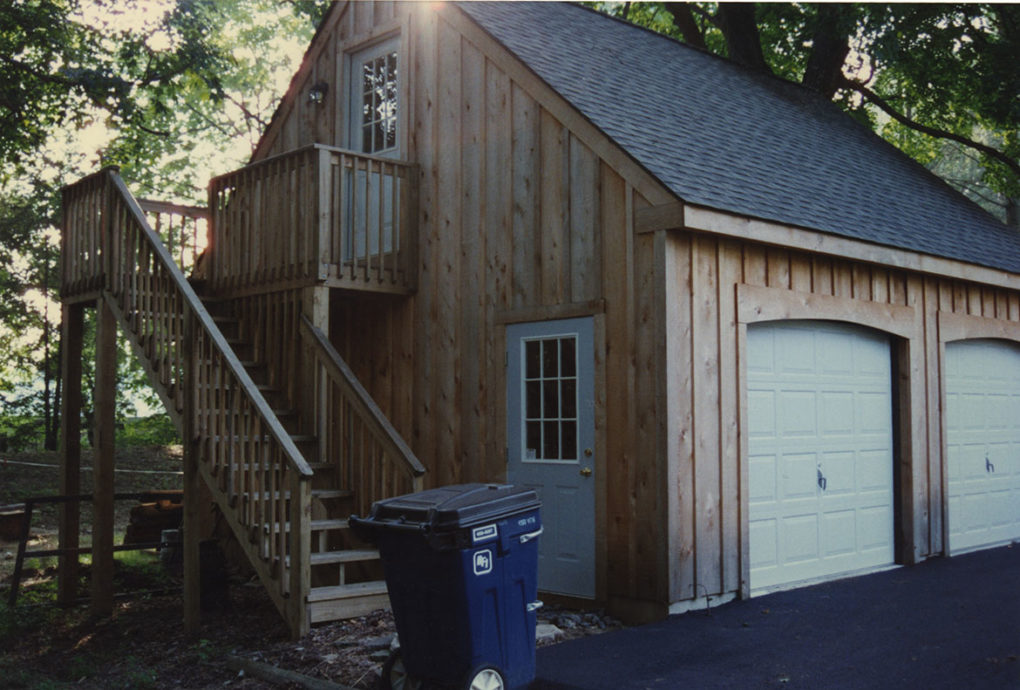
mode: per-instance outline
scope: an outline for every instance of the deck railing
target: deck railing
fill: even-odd
[[[334,464],[344,488],[355,489],[353,513],[366,516],[374,501],[422,489],[425,468],[402,439],[322,331],[302,315],[300,328],[306,359],[311,364],[312,379],[305,392],[315,403],[308,406],[315,411],[314,426],[318,440],[319,461]]]
[[[308,630],[307,610],[302,593],[309,591],[309,535],[311,469],[183,275],[115,169],[107,169],[64,189],[64,288],[70,291],[83,287],[100,290],[152,376],[156,377],[169,410],[181,429],[194,431],[184,442],[197,444],[201,473],[278,608],[296,633]],[[291,529],[266,529],[267,525],[288,523]]]
[[[139,206],[145,213],[150,225],[163,240],[170,254],[185,274],[191,274],[207,244],[209,213],[208,208],[147,199],[137,199]]]
[[[211,218],[209,279],[213,290],[268,289],[281,285],[326,284],[332,287],[408,294],[416,289],[416,265],[417,167],[406,162],[316,144],[255,163],[212,180],[209,193]]]

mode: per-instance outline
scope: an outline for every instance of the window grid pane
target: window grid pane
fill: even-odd
[[[569,337],[528,340],[524,342],[524,398],[522,402],[526,441],[526,460],[577,460],[577,403],[576,337]]]
[[[362,153],[376,153],[396,147],[397,98],[397,55],[395,51],[367,61],[362,66]]]

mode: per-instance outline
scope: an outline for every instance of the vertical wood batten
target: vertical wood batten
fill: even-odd
[[[699,522],[695,489],[695,403],[693,397],[693,363],[692,240],[691,235],[670,235],[667,245],[666,280],[667,367],[669,413],[667,448],[670,472],[667,487],[670,494],[669,535],[669,602],[696,597],[697,579],[697,545],[696,527]]]
[[[486,320],[485,272],[486,236],[483,228],[484,206],[482,183],[484,176],[484,148],[482,142],[485,114],[485,59],[469,41],[462,40],[460,62],[462,104],[461,115],[462,223],[462,239],[460,281],[456,288],[460,296],[459,331],[461,335],[461,377],[459,393],[462,431],[461,453],[462,481],[494,481],[502,478],[502,472],[492,473],[486,461],[485,437],[489,430],[488,402],[484,366],[490,363],[489,343],[486,334],[492,327]]]
[[[739,441],[741,420],[739,416],[739,381],[741,361],[739,355],[736,304],[736,288],[741,272],[741,250],[738,242],[727,239],[720,239],[717,246],[718,258],[717,302],[719,311],[718,329],[719,354],[720,468],[721,476],[720,499],[721,589],[721,593],[738,591],[741,584],[741,522],[744,518],[740,506],[742,469],[740,463]],[[811,282],[811,265],[806,266],[808,286]]]
[[[435,368],[440,374],[433,383],[435,396],[433,402],[437,415],[437,463],[442,462],[437,473],[437,481],[445,484],[457,482],[462,470],[462,419],[458,413],[461,408],[462,353],[458,346],[461,336],[459,319],[460,293],[461,252],[465,230],[462,224],[463,191],[461,126],[462,122],[461,51],[461,37],[446,22],[440,21],[438,27],[438,102],[437,171],[438,227],[441,237],[436,247],[435,295],[436,299],[434,319],[430,333],[434,341]]]
[[[719,401],[719,331],[717,254],[715,239],[695,237],[692,243],[691,268],[692,316],[692,379],[694,419],[693,429],[695,474],[694,479],[696,564],[694,597],[721,592],[721,518],[720,511],[721,475]],[[782,283],[788,285],[789,279],[784,258],[776,258]]]

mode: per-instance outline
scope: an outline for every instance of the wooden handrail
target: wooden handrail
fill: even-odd
[[[150,226],[145,216],[118,173],[110,171],[110,179],[139,228],[150,244],[149,248],[162,263],[177,291],[183,296],[188,309],[192,311],[197,322],[213,343],[226,362],[232,374],[238,379],[245,394],[250,397],[253,404],[268,426],[269,431],[277,442],[283,447],[287,461],[303,476],[311,478],[313,472],[240,361],[194,290],[180,271],[163,243]]]
[[[421,491],[425,468],[321,330],[315,326],[306,316],[302,315],[300,325],[301,335],[309,349],[312,369],[316,378],[313,384],[316,398],[325,401],[315,412],[319,417],[315,425],[321,427],[330,426],[344,428],[346,436],[338,448],[330,448],[332,441],[326,433],[322,441],[328,454],[325,461],[341,464],[341,472],[358,476],[357,497],[360,512],[366,512],[373,501],[409,491]],[[378,446],[380,454],[365,448],[362,440],[360,457],[346,459],[342,447],[349,443],[356,443],[357,430],[350,428],[351,423],[344,420],[346,413],[357,419]],[[404,491],[388,477],[391,473],[379,464],[392,464],[409,482]],[[353,463],[372,462],[373,457],[376,463],[368,467],[352,467]],[[333,402],[332,390],[339,391],[340,401]]]
[[[150,244],[149,248],[162,263],[175,287],[184,298],[187,308],[191,310],[198,323],[220,352],[234,376],[238,379],[245,394],[251,398],[252,402],[269,427],[269,431],[285,451],[287,459],[302,476],[312,477],[313,471],[301,454],[227,341],[200,299],[176,265],[162,241],[148,223],[143,212],[118,174],[114,172],[111,176],[111,180],[142,232]]]

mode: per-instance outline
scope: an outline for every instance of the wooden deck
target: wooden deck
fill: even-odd
[[[211,180],[210,191],[211,222],[208,279],[212,291],[234,295],[315,284],[351,290],[406,294],[416,290],[417,165],[317,144],[263,160]]]

